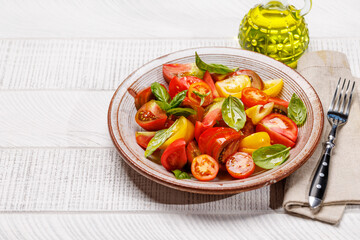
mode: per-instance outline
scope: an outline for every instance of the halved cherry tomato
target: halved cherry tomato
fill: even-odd
[[[283,115],[275,113],[272,113],[260,121],[256,128],[256,131],[260,132],[264,131],[268,133],[271,139],[271,143],[274,144],[279,143],[277,144],[282,144],[288,147],[293,147],[296,141],[298,133],[298,129],[295,123],[289,118]]]
[[[231,76],[231,77],[221,81],[217,81],[215,85],[218,92],[221,97],[228,97],[230,94],[231,96],[240,98],[242,93],[242,90],[247,87],[251,87],[251,82],[250,78],[246,75],[234,75],[236,76]]]
[[[249,87],[243,89],[241,99],[245,106],[249,108],[252,107],[256,105],[264,105],[268,102],[269,96],[260,90],[256,88]]]
[[[203,82],[198,82],[191,84],[187,93],[187,97],[190,98],[188,99],[197,105],[199,106],[203,106],[205,107],[212,103],[213,99],[212,91],[210,87],[207,83]],[[203,101],[202,99],[203,97]]]
[[[210,87],[212,91],[213,97],[216,98],[220,97],[219,93],[217,91],[215,86],[214,81],[211,76],[209,72],[207,70],[204,75],[203,79]]]
[[[271,142],[269,134],[265,132],[257,132],[246,137],[241,140],[240,143],[238,151],[252,154],[255,150],[261,147],[269,146],[271,145],[270,142]]]
[[[136,141],[141,147],[142,147],[146,149],[149,142],[154,136],[156,132],[137,132],[135,133]]]
[[[158,130],[163,129],[167,118],[166,112],[159,107],[155,100],[151,100],[143,105],[138,111],[135,116],[136,121],[140,126],[146,130],[150,131],[154,131]]]
[[[253,160],[250,154],[241,152],[236,152],[236,153],[229,157],[226,162],[226,168],[230,175],[235,178],[242,179],[249,177],[254,171],[255,169],[255,165]]]
[[[173,171],[174,170],[183,168],[187,162],[186,149],[185,150],[186,142],[184,139],[177,139],[168,146],[163,153],[161,157],[161,162],[165,169],[169,171]]]
[[[163,74],[164,78],[168,83],[176,76],[179,78],[186,76],[195,76],[201,78],[203,77],[204,72],[197,68],[196,64],[194,63],[190,63],[186,64],[164,64],[163,67]]]
[[[217,161],[210,156],[205,154],[203,155],[197,156],[197,157],[193,159],[193,161],[191,165],[191,171],[194,177],[199,180],[202,181],[208,181],[213,180],[216,176],[219,170],[219,165]]]
[[[282,114],[286,116],[287,116],[287,109],[289,104],[290,103],[282,99],[274,97],[269,97],[269,102],[273,102],[274,104],[272,112]]]
[[[170,82],[169,87],[169,93],[171,97],[172,98],[181,91],[188,90],[191,84],[198,82],[204,82],[201,79],[196,77],[190,76],[179,78],[175,76]]]
[[[256,105],[250,108],[249,108],[245,111],[246,115],[250,118],[253,124],[255,125],[260,122],[263,118],[271,113],[273,108],[274,104],[273,102],[270,102],[264,105]]]
[[[199,138],[199,147],[201,152],[211,155],[215,159],[221,164],[224,164],[227,157],[237,151],[242,136],[241,132],[238,132],[233,129],[229,128],[219,127],[214,127],[216,128],[211,128],[202,133]]]
[[[194,139],[194,126],[188,119],[183,116],[181,116],[178,120],[178,121],[174,127],[171,137],[162,144],[159,148],[160,149],[165,149],[173,142],[178,139],[183,138],[187,143]]]
[[[251,81],[251,87],[256,88],[262,90],[264,89],[264,83],[258,74],[251,70],[245,69],[243,70],[239,70],[233,73],[233,75],[245,75],[249,76],[249,77]]]
[[[149,88],[146,88],[137,93],[137,95],[135,97],[135,106],[137,110],[139,110],[141,106],[148,102],[149,101],[156,98],[155,97],[152,93],[151,88],[152,87],[147,87]]]
[[[196,141],[194,140],[189,142],[186,148],[187,158],[188,164],[189,162],[190,166],[194,158],[200,155],[201,155],[201,153]]]

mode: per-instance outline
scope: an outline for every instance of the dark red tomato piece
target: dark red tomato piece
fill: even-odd
[[[142,106],[149,101],[156,98],[155,97],[152,93],[151,88],[151,86],[140,91],[135,97],[135,106],[137,110],[139,110],[141,106]]]
[[[296,124],[289,118],[281,114],[272,113],[260,121],[256,128],[256,132],[264,131],[268,133],[270,137],[272,144],[282,144],[288,147],[293,147],[296,141],[298,133],[298,129]]]
[[[207,106],[213,102],[213,98],[212,91],[210,87],[207,83],[203,82],[198,82],[191,84],[187,93],[187,95],[188,99],[196,105],[205,107]]]
[[[190,72],[191,72],[193,65],[192,63],[187,63],[189,64],[164,64],[163,67],[163,74],[164,78],[168,83],[176,76],[178,77]]]
[[[135,119],[139,126],[149,131],[156,131],[164,128],[167,118],[166,112],[159,107],[159,105],[154,101],[156,100],[151,100],[143,105],[138,111],[135,116]]]
[[[188,164],[189,162],[190,166],[194,158],[200,155],[201,155],[201,153],[196,141],[194,140],[193,140],[189,142],[186,148],[187,158]]]
[[[150,140],[152,139],[156,132],[137,132],[135,133],[136,141],[141,147],[146,148],[147,148],[147,146]]]
[[[235,75],[245,75],[249,76],[249,77],[251,81],[251,87],[256,88],[260,90],[263,90],[264,88],[264,84],[262,80],[258,74],[251,70],[246,69],[244,70],[239,70],[235,72],[234,72],[232,76]]]
[[[205,111],[203,107],[197,105],[191,101],[190,101],[188,97],[185,97],[185,98],[180,106],[189,107],[195,110],[196,112],[196,114],[188,116],[187,119],[188,119],[195,125],[197,121],[202,121]]]
[[[193,161],[191,165],[191,171],[194,177],[199,180],[202,181],[209,181],[214,179],[217,175],[219,171],[219,165],[217,161],[215,159],[208,155],[204,154],[204,155],[197,156],[197,157],[193,159]]]
[[[245,106],[249,108],[254,106],[257,105],[264,105],[267,103],[268,103],[269,96],[260,90],[256,88],[250,87],[246,87],[248,88],[244,88],[242,91],[241,99]]]
[[[217,91],[215,86],[214,81],[211,76],[209,72],[207,70],[204,75],[203,79],[210,87],[212,91],[213,97],[216,98],[220,97],[219,93]]]
[[[169,87],[169,93],[172,99],[176,94],[177,94],[182,91],[187,90],[189,89],[191,84],[198,82],[202,82],[204,81],[194,76],[190,76],[179,78],[175,76],[170,82]]]
[[[163,153],[161,157],[161,162],[165,169],[169,171],[172,171],[178,169],[182,169],[185,165],[187,163],[186,148],[186,142],[185,140],[181,138],[176,140],[167,147]]]
[[[236,153],[229,157],[226,162],[226,168],[230,175],[235,178],[242,179],[249,177],[254,171],[255,169],[255,165],[253,160],[250,154],[242,152],[236,152]]]
[[[243,132],[244,137],[246,137],[254,133],[255,133],[255,128],[256,128],[254,124],[252,123],[251,119],[247,117],[247,119],[244,126],[241,130],[242,134]]]

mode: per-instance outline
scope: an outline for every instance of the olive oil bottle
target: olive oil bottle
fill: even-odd
[[[304,16],[310,11],[312,2],[309,0],[305,0],[305,5],[300,11],[293,6],[287,4],[287,1],[277,1],[267,1],[252,8],[245,16],[240,24],[238,38],[240,44],[242,48],[258,52],[269,56],[284,63],[293,68],[296,68],[298,60],[307,48],[309,43],[309,37],[307,25],[305,22]]]

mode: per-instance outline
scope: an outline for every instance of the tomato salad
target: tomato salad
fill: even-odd
[[[290,149],[296,145],[298,134],[298,127],[306,121],[306,107],[300,98],[294,93],[290,101],[278,98],[283,86],[283,79],[275,79],[263,81],[257,73],[248,69],[233,69],[220,64],[207,64],[195,53],[195,63],[183,64],[163,64],[163,77],[169,84],[168,88],[164,85],[156,82],[136,95],[135,100],[135,106],[138,110],[134,118],[139,126],[148,131],[136,132],[135,136],[138,144],[145,149],[145,158],[156,152],[161,152],[161,163],[166,170],[173,172],[177,179],[191,178],[189,172],[197,179],[201,181],[210,181],[216,177],[219,171],[226,171],[235,179],[247,178],[253,174],[256,166],[263,169],[271,169],[283,163],[289,157]]]

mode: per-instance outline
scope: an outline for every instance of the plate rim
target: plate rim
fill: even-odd
[[[113,143],[124,161],[137,172],[146,177],[158,183],[175,189],[188,192],[208,194],[232,194],[255,189],[278,182],[282,179],[287,177],[303,165],[313,154],[320,141],[324,123],[324,115],[322,103],[316,91],[310,83],[298,72],[285,64],[265,55],[251,51],[233,47],[215,46],[211,46],[207,47],[200,47],[188,48],[172,52],[153,59],[144,64],[135,70],[125,78],[115,91],[111,99],[108,110],[107,119],[109,133]],[[284,73],[284,69],[280,69],[280,66],[284,67],[298,75],[303,81],[307,83],[309,88],[313,93],[319,105],[319,113],[316,115],[320,116],[319,122],[320,126],[319,131],[315,131],[317,135],[314,143],[302,159],[299,159],[297,163],[292,164],[290,170],[284,172],[279,176],[277,176],[273,179],[268,179],[272,175],[269,175],[262,176],[267,179],[256,182],[244,188],[241,183],[238,188],[231,186],[227,188],[221,188],[222,184],[217,183],[217,188],[206,186],[208,184],[202,184],[205,186],[190,186],[195,183],[192,180],[190,184],[185,184],[190,180],[185,180],[168,182],[166,179],[160,177],[160,174],[156,175],[152,174],[145,169],[128,159],[127,155],[119,144],[113,132],[112,121],[111,117],[114,101],[119,91],[132,76],[140,70],[153,63],[154,62],[178,53],[197,50],[205,50],[208,49],[224,49],[242,52],[246,52],[246,54],[254,55],[259,57],[261,62],[263,62],[262,58],[266,59],[275,64],[280,65],[275,67]],[[116,111],[116,117],[118,114],[119,106]],[[134,161],[142,162],[136,158]],[[129,87],[135,82],[131,82]],[[127,88],[124,92],[125,94],[128,90]],[[123,93],[122,99],[125,95]],[[235,55],[241,55],[233,53]],[[314,115],[314,120],[315,119],[315,112]],[[150,168],[150,167],[143,164],[147,167]]]

